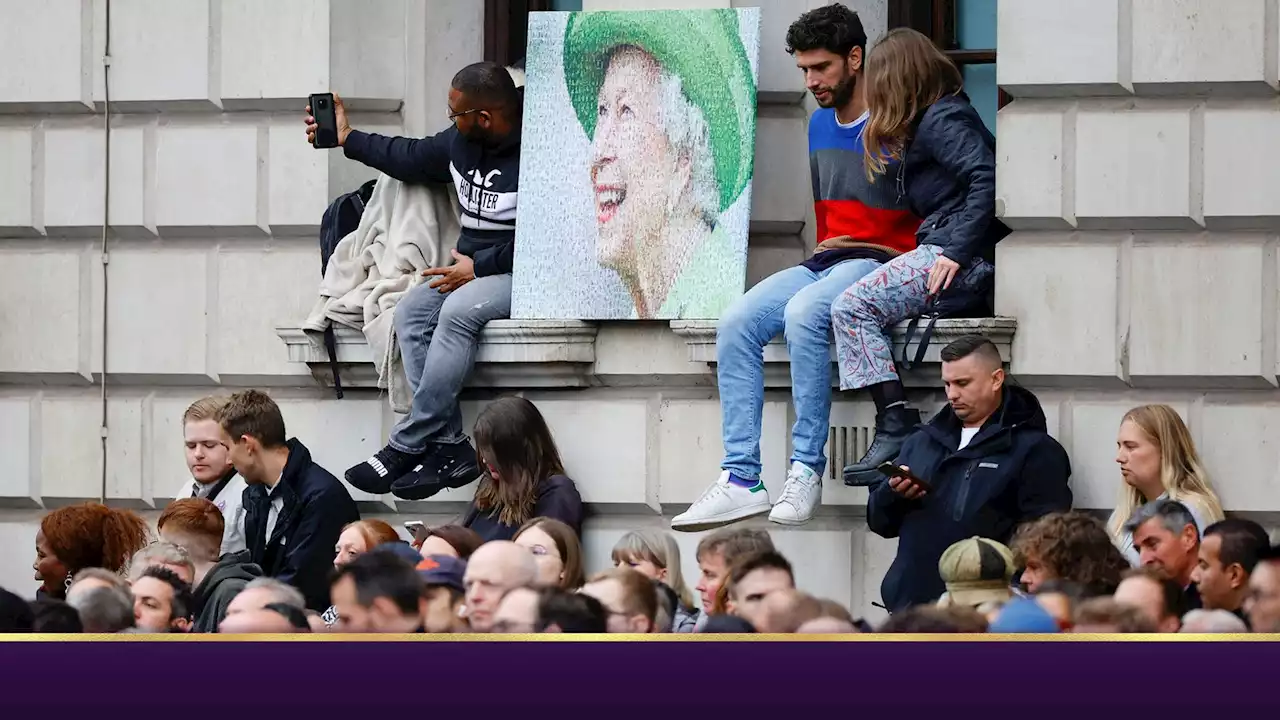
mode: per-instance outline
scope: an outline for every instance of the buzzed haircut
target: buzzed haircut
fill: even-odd
[[[173,589],[170,620],[179,619],[192,619],[194,608],[192,588],[174,572],[166,567],[158,566],[151,566],[141,573],[140,578],[153,578],[166,583]]]
[[[204,560],[218,560],[225,528],[225,518],[214,503],[204,498],[183,498],[170,503],[161,514],[157,522],[157,529],[162,532],[166,527],[184,537],[184,549],[190,554],[198,556]]]
[[[1004,363],[998,349],[990,339],[980,335],[971,334],[963,336],[946,345],[940,352],[940,358],[942,362],[954,362],[975,355],[995,367],[1001,367]]]
[[[1186,596],[1182,587],[1175,581],[1164,576],[1149,568],[1136,568],[1125,573],[1122,579],[1146,579],[1154,583],[1160,588],[1162,597],[1162,616],[1181,618],[1188,610]]]
[[[1158,499],[1139,506],[1125,524],[1124,529],[1131,535],[1147,522],[1153,519],[1158,520],[1163,527],[1175,536],[1180,533],[1189,525],[1197,529],[1198,539],[1198,528],[1194,516],[1186,506],[1180,502],[1166,499]]]
[[[864,28],[857,13],[842,4],[834,3],[805,12],[789,26],[785,39],[786,49],[789,54],[817,49],[823,49],[846,58],[856,46],[865,52],[867,37]]]
[[[731,565],[738,559],[746,555],[764,551],[774,551],[774,546],[767,531],[756,529],[734,528],[725,528],[705,536],[699,543],[696,549],[696,560],[701,561],[708,555],[719,554],[727,565]]]
[[[1259,561],[1261,555],[1270,543],[1268,535],[1263,527],[1257,523],[1246,519],[1232,517],[1212,524],[1205,529],[1204,537],[1216,536],[1220,538],[1219,561],[1224,568],[1238,563],[1247,573],[1251,574]]]
[[[284,420],[278,405],[265,393],[258,390],[247,390],[233,394],[224,406],[217,410],[215,418],[225,433],[238,443],[242,436],[254,437],[266,448],[277,448],[285,445],[287,440]]]
[[[656,620],[658,608],[658,599],[652,580],[634,569],[628,568],[614,568],[596,574],[588,580],[588,584],[612,581],[618,582],[622,589],[623,612],[632,615],[643,615],[652,623]]]
[[[332,577],[331,586],[349,577],[355,585],[357,600],[362,607],[369,608],[377,598],[388,598],[403,613],[407,615],[418,613],[419,603],[425,591],[423,579],[415,568],[391,552],[367,552],[335,570]]]
[[[451,81],[451,87],[464,94],[469,102],[477,109],[495,112],[501,111],[510,118],[519,116],[521,100],[521,96],[509,71],[500,64],[492,62],[479,62],[467,66],[460,70]]]
[[[734,562],[730,569],[727,584],[731,590],[731,595],[736,596],[736,588],[741,581],[752,572],[763,569],[772,569],[781,571],[786,573],[794,587],[794,574],[791,565],[785,557],[775,551],[770,550],[755,553],[745,556]]]

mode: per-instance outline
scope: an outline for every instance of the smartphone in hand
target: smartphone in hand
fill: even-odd
[[[309,95],[309,106],[317,127],[313,147],[319,149],[334,148],[338,146],[338,137],[336,111],[332,93],[321,93]]]
[[[893,462],[886,462],[877,467],[880,473],[890,478],[904,478],[909,480],[925,492],[931,492],[932,488],[928,483]]]

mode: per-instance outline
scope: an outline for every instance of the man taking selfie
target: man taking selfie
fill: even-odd
[[[333,96],[338,141],[346,156],[406,183],[454,183],[461,208],[461,231],[451,266],[424,270],[430,280],[413,288],[395,307],[394,324],[413,398],[410,412],[394,428],[386,446],[369,459],[347,470],[344,477],[352,486],[377,495],[391,492],[404,499],[422,500],[447,487],[461,487],[479,476],[475,449],[465,435],[457,397],[474,363],[479,332],[488,321],[509,316],[518,183],[522,97],[507,69],[496,63],[471,64],[454,75],[448,95],[449,128],[428,138],[387,137],[350,128],[340,96]],[[308,106],[307,137],[313,142],[318,126]]]

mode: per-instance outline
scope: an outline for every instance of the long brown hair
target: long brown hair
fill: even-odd
[[[884,174],[890,160],[900,160],[913,123],[932,105],[944,97],[957,94],[963,89],[963,80],[958,68],[927,36],[908,28],[898,28],[887,33],[868,54],[863,79],[870,116],[863,131],[864,159],[868,179],[874,180],[875,176]]]
[[[476,508],[481,511],[496,512],[502,524],[519,526],[531,519],[536,503],[539,485],[551,476],[564,473],[563,464],[549,429],[543,417],[533,403],[521,397],[507,396],[490,403],[477,418],[473,432],[479,460],[485,473],[474,499]],[[492,466],[500,478],[496,481],[486,466]]]

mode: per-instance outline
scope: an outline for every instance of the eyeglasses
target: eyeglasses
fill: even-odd
[[[483,110],[476,108],[478,109],[471,109],[457,112],[453,112],[449,113],[448,118],[449,120],[453,120],[461,116],[479,112],[483,112]]]

